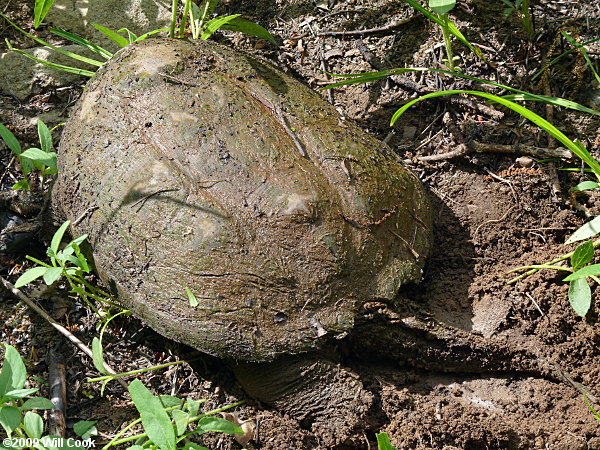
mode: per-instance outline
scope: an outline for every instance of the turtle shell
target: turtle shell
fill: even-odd
[[[314,91],[259,59],[210,41],[146,40],[123,49],[92,78],[63,132],[59,150],[59,176],[53,192],[53,207],[73,223],[73,235],[88,234],[98,274],[136,315],[161,334],[213,355],[244,361],[267,361],[282,353],[295,354],[314,349],[330,338],[343,336],[353,325],[355,315],[366,300],[392,300],[402,284],[420,281],[422,267],[431,245],[431,209],[425,192],[417,176],[404,168],[388,147],[344,119]]]

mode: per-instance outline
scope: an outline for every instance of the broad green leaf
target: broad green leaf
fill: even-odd
[[[106,369],[104,365],[103,350],[101,342],[97,337],[94,337],[92,343],[92,356],[94,365],[99,372],[103,374],[108,375],[108,371]]]
[[[571,258],[571,265],[574,271],[578,270],[584,266],[592,261],[594,256],[594,247],[592,241],[586,241],[586,242],[578,246],[574,252]]]
[[[574,191],[576,192],[590,190],[600,188],[600,184],[596,182],[592,181],[583,181],[570,189],[570,191]]]
[[[108,28],[98,24],[92,22],[92,26],[109,38],[115,42],[119,47],[125,47],[130,44],[127,39],[116,32]]]
[[[185,404],[185,408],[186,408],[189,414],[189,415],[193,417],[197,415],[201,404],[202,403],[206,401],[201,402],[196,400],[188,399],[187,399]]]
[[[60,243],[62,240],[64,235],[70,224],[70,221],[65,221],[54,234],[52,238],[50,248],[54,251],[55,255],[59,250]]]
[[[143,446],[139,445],[135,444],[137,445],[133,445],[129,447],[128,446],[128,450],[146,450]]]
[[[41,146],[41,150],[47,153],[51,152],[53,148],[52,136],[50,131],[44,122],[38,119],[38,134]]]
[[[148,37],[161,32],[169,31],[169,28],[161,28],[159,29],[153,30],[143,34],[139,36],[136,40],[136,42],[142,41]]]
[[[49,399],[42,397],[37,397],[26,400],[21,407],[21,411],[34,410],[40,410],[53,409],[54,407],[53,403]]]
[[[275,45],[277,45],[276,41],[269,31],[257,24],[253,22],[246,19],[241,18],[237,18],[225,24],[221,25],[221,29],[240,32],[258,37],[269,41]]]
[[[160,400],[151,393],[138,379],[130,383],[128,389],[131,395],[133,401],[140,414],[140,417],[145,431],[151,441],[162,450],[176,450],[176,438],[174,429],[167,413],[161,404]]]
[[[31,148],[24,151],[21,155],[21,157],[28,158],[36,163],[40,163],[51,168],[52,169],[56,169],[57,165],[57,158],[56,153],[52,152],[46,152],[40,149],[36,148]],[[37,168],[40,169],[39,165]]]
[[[29,183],[27,179],[23,179],[13,185],[12,188],[14,190],[29,190]]]
[[[177,436],[184,434],[187,428],[190,416],[185,412],[179,409],[172,410],[173,423],[174,421]]]
[[[48,11],[54,2],[56,0],[35,0],[34,13],[34,28],[38,28],[41,24],[47,14]]]
[[[182,403],[182,399],[179,398],[175,396],[167,395],[161,395],[158,397],[162,406],[166,409],[166,408],[179,407]]]
[[[576,279],[570,282],[568,294],[569,301],[576,314],[582,317],[585,317],[591,305],[591,290],[585,278],[579,278],[581,279]]]
[[[387,433],[377,433],[376,436],[378,446],[378,450],[396,450],[396,448],[392,446],[389,437]]]
[[[240,14],[234,14],[236,15],[224,16],[220,16],[213,19],[208,22],[204,31],[199,40],[206,40],[211,37],[214,33],[224,25],[232,21],[240,16]]]
[[[5,429],[6,433],[10,436],[14,430],[18,428],[21,422],[21,415],[18,409],[12,406],[4,405],[0,407],[0,425]]]
[[[198,301],[196,297],[191,290],[187,287],[185,289],[187,294],[190,307],[195,308],[199,305]]]
[[[391,122],[392,126],[402,114],[409,108],[416,103],[425,99],[458,94],[467,94],[482,97],[491,100],[509,108],[518,113],[538,126],[551,135],[586,163],[592,170],[600,181],[600,164],[585,148],[581,143],[570,139],[563,133],[548,121],[532,111],[518,104],[495,95],[479,91],[463,90],[449,90],[445,91],[440,91],[424,95],[407,103],[396,111],[392,117]]]
[[[5,352],[2,370],[0,373],[0,397],[1,397],[8,392],[17,389],[22,389],[26,380],[26,369],[21,357],[17,350],[13,347],[9,345],[5,345]]]
[[[100,56],[108,60],[114,55],[107,50],[81,37],[63,30],[54,28],[50,28],[51,32],[56,35],[63,38],[80,45],[96,53]]]
[[[89,438],[92,436],[96,436],[98,433],[95,425],[97,421],[79,421],[74,424],[73,429],[76,434],[84,440]]]
[[[43,276],[48,269],[45,267],[36,267],[29,269],[25,272],[16,280],[15,285],[16,288],[20,288]]]
[[[44,429],[44,425],[42,417],[38,414],[30,411],[27,411],[24,417],[24,424],[27,431],[28,436],[33,439],[37,439],[41,438]]]
[[[244,433],[242,429],[231,422],[225,419],[218,417],[212,417],[204,417],[200,419],[197,425],[197,429],[199,434],[207,432],[220,432],[233,435],[236,434],[243,435]]]
[[[10,150],[17,156],[21,154],[21,146],[20,144],[12,132],[7,128],[4,125],[0,124],[0,135]]]
[[[564,244],[569,244],[590,238],[596,235],[600,232],[600,216],[596,217],[582,226],[571,235]]]
[[[54,267],[52,268],[46,269],[46,271],[43,276],[43,279],[46,285],[50,286],[60,278],[62,274],[62,268],[60,267]]]
[[[592,264],[594,265],[589,265],[582,268],[574,272],[562,280],[565,281],[571,281],[579,279],[584,279],[589,276],[595,276],[600,275],[600,264]]]
[[[455,7],[456,1],[454,0],[429,0],[429,7],[435,12],[440,15],[444,15],[450,11]]]
[[[6,392],[3,397],[11,400],[18,399],[22,399],[37,392],[40,389],[36,388],[31,388],[27,389],[21,388],[23,389],[16,389]]]

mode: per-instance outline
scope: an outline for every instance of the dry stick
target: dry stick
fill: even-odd
[[[25,303],[48,322],[84,353],[88,356],[93,359],[92,353],[91,349],[84,344],[75,336],[50,316],[45,310],[24,294],[11,283],[2,277],[0,277],[0,281],[8,291],[9,291],[19,299]],[[105,362],[104,364],[107,372],[113,375],[118,374]],[[122,379],[118,379],[116,380],[127,390],[127,385]]]
[[[456,149],[452,151],[428,156],[418,157],[417,160],[423,162],[429,162],[447,160],[473,153],[491,153],[514,154],[523,154],[541,158],[555,158],[570,159],[574,156],[568,149],[559,147],[554,149],[546,148],[542,148],[519,144],[515,145],[489,144],[472,141],[467,144],[458,145]]]
[[[46,360],[48,365],[48,380],[50,387],[49,397],[54,406],[50,412],[48,418],[48,431],[50,435],[61,437],[66,437],[66,405],[67,401],[66,390],[66,371],[64,362],[62,356],[52,348],[48,353]]]

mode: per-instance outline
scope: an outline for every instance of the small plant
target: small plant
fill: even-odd
[[[239,14],[224,16],[219,16],[209,20],[221,0],[204,0],[199,7],[191,0],[185,0],[183,13],[178,32],[176,29],[179,12],[179,0],[172,0],[172,15],[170,27],[153,30],[138,36],[127,28],[122,28],[117,31],[112,30],[102,25],[93,23],[91,25],[122,48],[158,33],[168,31],[171,38],[177,37],[181,38],[185,37],[189,22],[189,33],[193,39],[207,40],[219,29],[224,29],[256,36],[269,41],[276,45],[275,39],[265,28],[251,21],[241,18]],[[25,31],[0,12],[0,17],[4,18],[10,25],[35,41],[51,50],[62,54],[75,60],[98,68],[113,56],[111,52],[92,42],[67,31],[54,28],[50,28],[51,32],[56,35],[90,50],[98,55],[100,59],[89,58],[57,47]],[[96,71],[53,63],[36,57],[14,47],[6,40],[8,48],[36,62],[51,68],[79,75],[91,77]],[[34,23],[36,28],[42,23],[47,13],[55,0],[36,0],[34,12]]]
[[[447,56],[446,62],[450,71],[454,72],[456,70],[455,63],[458,57],[453,56],[451,41],[451,34],[465,45],[478,57],[484,61],[486,61],[480,49],[469,42],[459,29],[449,17],[448,14],[455,6],[456,0],[429,0],[429,7],[435,12],[433,13],[425,8],[416,0],[403,0],[414,8],[418,10],[430,20],[438,24],[442,30]]]
[[[507,0],[501,0],[507,7],[504,11],[504,17],[507,18],[513,13],[517,14],[522,24],[527,36],[527,38],[531,43],[535,36],[535,32],[529,6],[529,0],[517,0],[513,1]]]
[[[589,409],[592,413],[595,419],[600,423],[600,413],[594,409],[594,408],[585,395],[583,397],[585,402]]]
[[[43,446],[36,445],[37,450],[45,450],[45,446],[50,447],[52,442],[55,442],[56,436],[44,435],[44,421],[41,415],[34,410],[46,410],[53,409],[54,405],[49,399],[41,397],[26,398],[39,391],[37,388],[25,388],[27,377],[26,367],[21,357],[16,349],[9,345],[4,345],[4,360],[0,376],[0,425],[5,431],[7,438],[3,440],[2,446],[10,448],[23,448],[22,442],[27,442],[27,438],[32,442],[39,441]],[[94,433],[93,422],[79,422],[75,424],[75,430],[86,432],[79,435],[87,439]],[[78,444],[71,448],[83,449]]]
[[[10,150],[17,156],[24,179],[14,184],[12,189],[30,189],[29,176],[35,171],[39,172],[42,178],[42,187],[44,184],[45,178],[49,175],[57,173],[57,157],[54,151],[51,132],[42,120],[38,120],[38,134],[41,148],[37,148],[33,147],[23,151],[20,144],[12,132],[0,123],[0,136],[4,141]]]
[[[100,312],[91,300],[95,300],[101,304],[122,309],[116,300],[109,294],[93,286],[85,279],[86,275],[91,273],[91,268],[80,246],[87,238],[86,234],[70,241],[61,251],[59,247],[70,222],[66,220],[55,233],[47,250],[47,254],[50,259],[50,264],[41,261],[28,255],[27,258],[39,265],[29,269],[20,276],[15,283],[16,288],[22,287],[39,278],[43,278],[46,285],[50,286],[64,276],[71,287],[71,291],[83,298],[98,315],[106,320],[109,316]]]

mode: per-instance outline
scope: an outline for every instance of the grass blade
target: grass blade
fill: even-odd
[[[241,32],[250,35],[255,36],[259,38],[267,40],[275,45],[278,45],[274,38],[268,30],[257,24],[251,21],[241,18],[235,18],[229,22],[222,25],[220,28],[232,31]]]
[[[586,163],[592,170],[600,181],[600,164],[595,159],[580,142],[575,142],[570,139],[548,121],[527,108],[498,96],[480,91],[460,90],[447,90],[424,95],[407,103],[395,112],[390,122],[392,126],[404,112],[413,105],[418,102],[426,99],[458,94],[467,94],[482,97],[505,106],[518,113],[538,126],[546,131]]]
[[[48,11],[53,4],[55,0],[36,0],[34,10],[34,28],[38,28],[44,19]]]
[[[102,33],[117,44],[118,46],[122,48],[126,47],[129,43],[128,39],[127,39],[116,32],[108,28],[98,24],[92,22],[92,26]]]
[[[95,72],[83,69],[63,65],[50,62],[36,57],[28,53],[18,49],[16,49],[9,44],[9,49],[39,63],[51,68],[59,70],[66,72],[89,77],[93,76]]]
[[[19,142],[11,131],[7,128],[4,125],[0,124],[0,136],[4,141],[10,150],[16,155],[20,155],[22,150]]]
[[[232,21],[240,16],[240,14],[234,14],[236,15],[224,16],[220,16],[213,19],[209,21],[206,25],[205,31],[200,38],[201,40],[205,40],[212,36],[214,33],[224,25]]]
[[[56,35],[63,38],[87,48],[92,51],[98,54],[104,58],[109,60],[114,54],[97,45],[81,37],[63,30],[54,28],[50,28],[51,32]]]

